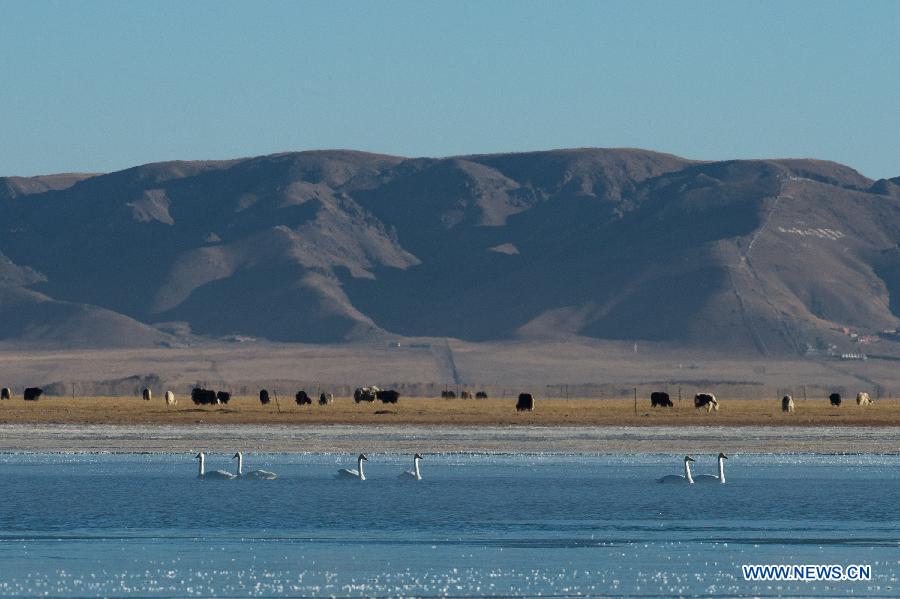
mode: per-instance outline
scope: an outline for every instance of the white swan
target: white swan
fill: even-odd
[[[414,456],[414,470],[409,470],[401,472],[398,478],[406,480],[422,480],[419,461],[423,459],[422,456],[417,453]]]
[[[367,461],[367,457],[361,453],[358,457],[358,470],[350,469],[342,469],[338,471],[337,478],[352,478],[360,480],[366,480],[363,468],[363,461]]]
[[[700,474],[695,478],[695,482],[700,483],[725,483],[724,464],[724,460],[729,459],[724,453],[720,453],[718,457],[718,475]]]
[[[233,474],[222,470],[218,470],[209,472],[205,472],[205,453],[201,451],[194,457],[199,460],[199,469],[198,478],[208,479],[231,480],[237,477]]]
[[[668,475],[664,476],[657,481],[660,483],[684,483],[693,484],[694,482],[691,473],[689,464],[695,460],[689,456],[685,456],[684,461],[685,475]]]
[[[253,479],[272,480],[278,476],[273,472],[262,470],[253,470],[246,473],[243,472],[243,456],[242,452],[237,452],[232,459],[238,458],[238,463],[237,478],[248,479]]]

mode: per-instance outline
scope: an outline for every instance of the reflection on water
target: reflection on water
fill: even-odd
[[[369,454],[366,482],[333,479],[338,468],[356,465],[353,455],[246,455],[245,468],[273,470],[279,474],[277,481],[198,481],[193,455],[123,455],[7,454],[0,457],[0,593],[5,595],[278,596],[498,596],[655,596],[715,594],[746,596],[813,595],[900,596],[900,517],[894,512],[900,485],[898,456],[731,456],[727,485],[657,485],[658,476],[680,472],[680,456],[534,456],[426,455],[421,482],[397,481],[398,473],[412,464],[407,456]],[[739,566],[749,563],[868,563],[874,568],[872,582],[812,583],[745,583]],[[231,453],[208,455],[207,469],[232,469]],[[715,473],[715,455],[696,455],[695,473]]]

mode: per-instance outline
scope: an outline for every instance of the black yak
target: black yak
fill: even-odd
[[[670,398],[669,394],[664,392],[652,392],[650,397],[651,403],[651,407],[673,407],[673,403]]]
[[[519,395],[518,400],[516,406],[516,411],[533,411],[535,403],[533,395],[529,393],[523,393]]]
[[[195,405],[208,405],[217,403],[217,397],[215,391],[197,387],[191,390],[191,399]]]
[[[377,398],[384,403],[397,403],[400,395],[396,390],[379,390],[376,394]]]

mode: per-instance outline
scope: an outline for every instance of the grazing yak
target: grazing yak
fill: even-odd
[[[222,404],[228,404],[231,398],[231,393],[224,391],[218,391],[216,394],[216,399],[217,403]]]
[[[473,399],[474,397],[472,392],[463,390],[460,394],[460,398],[464,400]]]
[[[312,405],[312,400],[304,390],[301,390],[296,393],[295,398],[297,405]]]
[[[444,399],[455,399],[456,395],[454,391],[453,391],[446,390],[441,392],[441,398]]]
[[[168,389],[165,393],[165,402],[167,406],[172,406],[177,405],[177,400],[173,392]]]
[[[331,404],[334,399],[333,393],[327,392],[322,392],[319,397],[319,405],[324,405]]]
[[[856,397],[856,401],[857,405],[862,406],[866,406],[870,405],[874,402],[870,398],[869,394],[866,392],[859,392]]]
[[[192,389],[191,394],[191,400],[196,405],[209,405],[218,403],[216,391],[197,387]]]
[[[669,394],[664,392],[652,392],[650,397],[651,403],[651,407],[673,407],[673,403],[670,398]]]
[[[369,387],[365,387],[357,388],[354,392],[354,401],[359,404],[362,401],[373,402],[377,399],[377,395],[380,390],[378,387],[373,386]]]
[[[399,392],[395,390],[379,390],[376,394],[377,398],[384,403],[391,403],[396,404],[400,396]]]
[[[835,407],[839,407],[841,404],[842,398],[839,393],[833,393],[829,395],[830,404]]]
[[[259,393],[259,399],[261,404],[264,405],[268,404],[270,402],[270,398],[269,393],[266,389],[262,389]]]
[[[516,411],[533,411],[534,409],[535,403],[533,395],[529,393],[521,393],[518,398],[516,406]]]
[[[718,411],[719,405],[714,395],[710,393],[700,393],[695,395],[694,404],[696,409],[706,408],[707,412],[713,410]]]
[[[793,413],[795,408],[794,400],[791,395],[784,395],[781,401],[781,407],[783,412],[789,413]]]
[[[150,401],[152,398],[152,393],[151,389],[147,388],[144,388],[141,393],[142,398],[146,401]]]
[[[488,398],[488,394],[484,391],[480,391],[476,393],[476,399],[486,399]]]
[[[33,401],[37,400],[44,393],[43,389],[35,387],[31,387],[29,388],[25,388],[23,396],[25,401]]]
[[[0,400],[7,400],[11,399],[11,395],[12,393],[10,388],[6,387],[5,387],[1,389],[0,390]]]

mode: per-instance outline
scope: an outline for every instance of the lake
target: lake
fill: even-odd
[[[245,453],[245,468],[277,471],[276,481],[199,480],[193,454],[24,454],[0,453],[0,594],[8,596],[443,596],[666,597],[675,595],[900,597],[900,455],[730,455],[726,485],[659,485],[657,477],[683,472],[679,455],[425,455],[420,482],[396,480],[400,470],[412,467],[409,456],[369,454],[365,481],[334,479],[338,467],[355,467],[355,455]],[[741,575],[742,564],[870,564],[871,582],[747,582]],[[715,455],[695,455],[694,473],[716,473]],[[235,467],[230,453],[207,455],[207,470]]]

